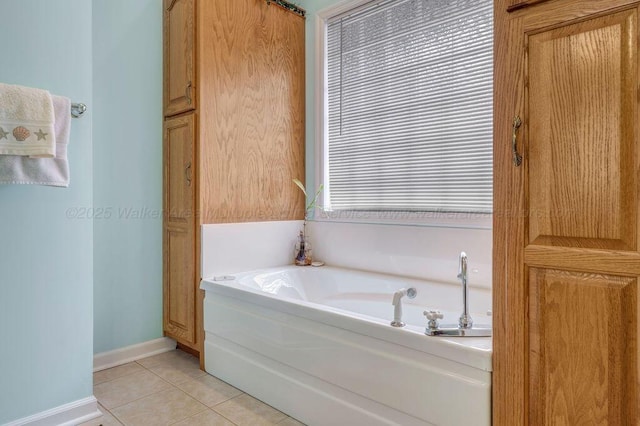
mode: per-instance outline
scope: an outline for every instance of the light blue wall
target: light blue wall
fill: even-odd
[[[94,300],[95,322],[94,351],[99,353],[162,337],[162,64],[162,0],[93,0],[94,60],[94,203],[97,215],[94,222]]]
[[[92,64],[91,23],[92,2],[84,0],[0,0],[0,59],[0,82],[40,87],[89,105],[89,112],[83,119],[73,120],[69,151],[72,184],[68,189],[37,186],[0,185],[0,424],[27,416],[87,397],[92,396],[93,276],[93,225],[91,220],[67,217],[75,211],[92,207]]]

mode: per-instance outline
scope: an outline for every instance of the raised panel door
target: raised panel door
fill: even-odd
[[[525,116],[527,121],[528,145],[529,244],[635,250],[637,230],[636,172],[634,167],[635,139],[637,65],[636,40],[633,36],[636,29],[636,15],[634,9],[525,36],[528,52],[525,68],[525,79],[528,83]]]
[[[569,0],[544,2],[497,18],[497,39],[495,123],[494,294],[494,353],[493,412],[495,425],[640,425],[638,287],[640,256],[638,249],[638,2],[615,0],[608,2]],[[520,166],[514,162],[514,146],[523,157]],[[521,117],[521,126],[514,125],[516,116]]]
[[[195,114],[190,114],[165,120],[164,129],[164,220],[163,228],[164,260],[163,281],[164,285],[163,296],[164,301],[163,320],[165,334],[184,344],[196,344],[196,258],[196,216],[194,210],[195,201],[194,160]]]
[[[195,272],[195,248],[194,231],[191,226],[175,226],[169,225],[165,226],[164,237],[165,248],[163,306],[164,306],[163,319],[165,334],[183,343],[195,343],[196,339],[195,318],[195,294],[194,283],[196,279]]]
[[[637,351],[638,309],[637,302],[638,284],[636,278],[548,269],[529,268],[530,317],[529,328],[530,339],[529,356],[529,425],[567,424],[620,425],[631,419],[637,419]]]
[[[196,32],[195,19],[195,0],[164,0],[164,38],[163,42],[164,58],[164,116],[170,116],[195,109],[196,104],[195,45]]]
[[[194,206],[195,187],[194,174],[195,165],[194,160],[195,116],[191,114],[184,116],[168,119],[164,125],[164,157],[165,217],[167,222],[187,224],[195,217]]]

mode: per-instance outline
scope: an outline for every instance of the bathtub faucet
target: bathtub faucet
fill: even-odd
[[[468,298],[469,300],[468,279],[468,260],[465,252],[461,252],[459,256],[459,265],[457,277],[461,280],[463,293],[463,311],[460,317],[457,325],[452,324],[439,326],[438,320],[443,318],[443,314],[438,311],[432,310],[425,310],[423,314],[427,317],[428,322],[425,332],[428,336],[471,337],[487,337],[492,336],[492,329],[491,325],[473,325],[473,321],[469,313]]]
[[[417,290],[412,287],[407,289],[403,288],[395,292],[393,298],[392,304],[394,305],[394,318],[392,322],[391,321],[391,326],[396,327],[404,327],[406,324],[402,320],[402,298],[405,296],[411,299],[415,298],[417,294]]]
[[[463,311],[459,319],[459,329],[472,329],[473,321],[469,313],[468,302],[468,265],[467,256],[464,251],[459,254],[459,266],[458,273],[457,277],[461,280],[462,284],[463,292]]]

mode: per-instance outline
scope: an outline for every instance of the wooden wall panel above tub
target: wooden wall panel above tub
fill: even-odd
[[[304,97],[305,83],[304,44],[304,20],[295,14],[260,0],[216,0],[199,9],[199,25],[207,24],[209,30],[200,33],[199,46],[200,66],[203,71],[200,76],[201,110],[203,125],[199,127],[201,146],[200,156],[203,211],[203,223],[235,222],[300,219],[305,216],[301,192],[292,183],[293,178],[304,179],[304,128],[305,112]],[[216,96],[205,96],[206,92]]]

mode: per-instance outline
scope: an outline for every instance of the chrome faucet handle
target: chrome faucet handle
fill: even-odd
[[[439,319],[443,319],[443,315],[440,311],[434,310],[428,310],[430,311],[425,310],[423,313],[428,320],[428,326],[427,324],[428,329],[433,330],[434,330],[438,329],[439,325],[438,321]]]

